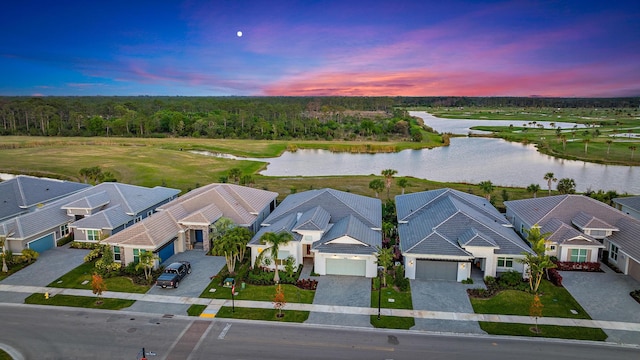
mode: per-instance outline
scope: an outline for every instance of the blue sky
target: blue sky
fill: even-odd
[[[0,95],[171,95],[194,96],[249,95],[437,96],[558,96],[581,97],[640,96],[640,1],[348,1],[102,1],[98,3],[73,1],[26,1],[4,3],[0,24]]]

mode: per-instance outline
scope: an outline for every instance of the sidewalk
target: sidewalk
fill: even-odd
[[[535,319],[527,316],[500,315],[431,311],[381,308],[381,316],[387,316],[408,317],[430,319],[465,321],[478,321],[528,324],[535,325]],[[207,305],[207,308],[201,317],[214,317],[221,306],[231,306],[231,299],[211,299],[173,296],[169,295],[155,295],[113,292],[107,291],[101,295],[105,298],[113,298],[152,302],[182,304],[190,305],[192,304]],[[640,323],[611,321],[542,317],[538,319],[538,325],[574,326],[640,332]],[[287,303],[286,309],[291,310],[309,311],[344,314],[371,315],[377,315],[377,308],[292,303]],[[52,296],[59,294],[95,297],[91,290],[10,285],[0,284],[0,291],[24,293],[43,293],[47,292]],[[273,309],[273,303],[266,301],[257,301],[235,300],[235,307]]]

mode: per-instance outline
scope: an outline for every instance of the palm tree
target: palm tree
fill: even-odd
[[[631,157],[633,160],[634,153],[637,149],[637,147],[635,146],[629,146],[629,148],[631,151]]]
[[[209,230],[209,234],[210,246],[212,249],[216,242],[216,241],[223,237],[228,232],[236,226],[232,219],[225,217],[220,217],[215,223],[210,226]]]
[[[400,178],[397,183],[402,189],[402,194],[405,194],[405,189],[408,185],[408,180],[405,178]]]
[[[387,197],[389,200],[390,196],[390,189],[392,182],[393,176],[398,173],[397,172],[396,170],[392,169],[384,169],[386,170],[382,170],[381,175],[384,176],[385,180],[385,184],[387,191]]]
[[[135,267],[137,270],[144,269],[145,279],[150,282],[151,278],[151,272],[154,267],[156,259],[159,259],[157,255],[150,251],[141,250],[139,254],[139,260]]]
[[[283,231],[278,233],[270,232],[265,233],[260,239],[263,244],[271,245],[270,249],[270,253],[275,266],[274,282],[277,284],[280,280],[278,270],[278,266],[277,259],[280,246],[284,246],[293,240],[293,236],[289,232]]]
[[[0,238],[0,248],[2,248],[2,253],[1,251],[0,255],[2,258],[2,272],[7,273],[8,271],[8,267],[6,261],[6,257],[7,253],[5,250],[5,246],[6,238],[7,237],[3,236],[1,237]]]
[[[384,189],[385,185],[383,181],[380,179],[373,179],[369,184],[369,188],[375,191],[375,195],[377,199],[379,196],[379,192]]]
[[[548,184],[549,197],[551,194],[552,182],[557,182],[557,178],[555,177],[553,172],[549,172],[544,175],[544,180],[546,180]]]
[[[571,194],[575,193],[576,185],[575,180],[571,178],[564,178],[560,179],[557,186],[557,190],[562,194]]]
[[[484,181],[479,183],[479,186],[485,195],[485,197],[489,202],[491,199],[491,193],[493,192],[494,188],[494,187],[491,181]]]
[[[383,283],[380,287],[379,291],[382,291],[381,287],[386,287],[386,275],[388,267],[393,263],[393,252],[391,248],[382,248],[377,245],[377,265],[383,267],[383,272],[384,274],[383,279]]]
[[[527,187],[527,191],[533,194],[533,197],[536,198],[537,196],[537,192],[540,191],[541,188],[540,185],[536,184],[531,184]]]
[[[583,142],[584,140],[585,150],[585,154],[589,153],[588,152],[588,145],[590,141],[589,139],[584,139]]]
[[[242,176],[242,171],[238,168],[233,168],[229,170],[228,177],[231,180],[235,183],[238,184],[239,181],[241,176]]]
[[[613,141],[611,139],[607,139],[609,140],[606,140],[607,146],[607,154],[608,156],[610,152],[610,148]]]
[[[227,268],[230,273],[235,273],[235,266],[238,260],[241,261],[244,257],[245,249],[251,237],[251,233],[248,229],[241,227],[234,227],[227,232],[215,241],[212,253],[226,257],[225,258]]]

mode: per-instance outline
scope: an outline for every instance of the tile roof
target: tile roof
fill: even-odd
[[[575,225],[580,229],[591,229],[610,230],[616,231],[620,230],[616,227],[611,225],[606,222],[584,212],[580,211],[573,217],[572,222]]]
[[[118,206],[121,211],[128,215],[136,214],[163,201],[165,201],[178,194],[180,190],[161,187],[149,188],[120,183],[106,182],[72,194],[48,204],[30,213],[24,214],[10,221],[4,226],[0,227],[1,232],[3,228],[14,232],[13,239],[24,239],[55,228],[61,225],[72,222],[74,218],[65,212],[65,206],[92,197],[97,194],[104,193],[108,195],[109,200],[107,209]],[[105,223],[101,224],[96,223],[97,228],[107,228],[111,226],[116,227],[123,224],[114,223],[116,218],[111,212],[108,216],[94,218],[94,222],[104,218]],[[96,198],[102,198],[102,194]],[[99,214],[95,212],[92,216]]]
[[[382,246],[382,235],[380,231],[376,231],[367,226],[360,221],[353,215],[349,215],[335,223],[324,235],[321,240],[315,242],[314,245],[318,244],[318,246],[322,244],[327,245],[338,238],[346,236],[358,241],[365,245],[375,249],[378,246]]]
[[[625,206],[636,211],[640,212],[640,196],[633,196],[629,197],[624,197],[616,198],[612,200],[615,203],[617,203]]]
[[[330,215],[327,211],[322,208],[318,206],[311,209],[301,214],[294,229],[295,231],[302,230],[307,230],[324,231],[329,223],[330,219]]]
[[[484,198],[451,189],[441,189],[429,191],[396,196],[397,215],[399,223],[398,228],[400,239],[400,247],[403,253],[418,254],[422,257],[462,256],[473,257],[471,253],[463,249],[467,246],[481,246],[495,247],[495,254],[518,254],[531,251],[524,241],[515,233],[506,219]]]
[[[324,189],[311,190],[290,195],[285,198],[282,202],[263,222],[263,224],[269,224],[277,221],[282,217],[294,212],[305,212],[311,209],[319,206],[326,210],[330,215],[332,219],[340,219],[349,215],[354,215],[365,224],[371,228],[381,229],[382,223],[382,205],[381,200],[377,199],[332,189],[326,188]]]
[[[607,238],[618,245],[620,249],[640,263],[640,221],[606,204],[586,196],[570,194],[510,201],[504,202],[508,212],[513,212],[529,225],[538,224],[542,226],[551,219],[556,218],[567,224],[571,224],[572,220],[578,213],[583,212],[619,229]]]
[[[572,226],[569,225],[556,218],[553,218],[546,222],[540,229],[541,234],[548,234],[545,238],[547,240],[560,245],[573,245],[592,246],[601,248],[604,247],[601,243],[592,237],[583,233]]]
[[[110,201],[109,194],[105,191],[99,191],[101,192],[91,194],[87,194],[87,196],[81,198],[70,202],[66,204],[61,207],[63,209],[82,209],[91,210],[107,205]]]
[[[0,182],[0,221],[28,212],[30,208],[51,202],[81,190],[91,187],[90,185],[81,183],[44,178],[40,178],[23,175],[19,175],[14,178]]]
[[[114,206],[99,212],[94,215],[86,217],[72,223],[71,227],[79,229],[105,229],[112,230],[135,219],[134,217],[123,212],[120,205]]]
[[[257,245],[262,244],[261,241],[262,236],[267,233],[273,233],[278,234],[284,232],[286,232],[292,235],[295,241],[299,241],[302,239],[302,235],[298,233],[293,231],[293,229],[297,221],[297,214],[291,213],[286,216],[282,217],[271,225],[261,227],[252,238],[249,243],[249,245]]]
[[[209,226],[221,217],[230,218],[235,223],[242,226],[249,226],[255,222],[259,213],[266,208],[277,198],[278,193],[231,184],[212,183],[193,190],[186,194],[159,207],[153,215],[114,235],[103,241],[112,244],[143,246],[149,248],[155,249],[160,247],[177,236],[179,231],[191,225]]]

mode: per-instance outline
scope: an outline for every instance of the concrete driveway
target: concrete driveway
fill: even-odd
[[[313,304],[363,307],[371,307],[371,279],[363,277],[351,276],[341,276],[327,275],[312,278],[318,280],[318,285]],[[369,315],[339,314],[315,312],[311,312],[306,323],[349,326],[368,327],[372,327]]]
[[[412,303],[415,310],[443,311],[448,312],[474,313],[466,291],[467,288],[472,288],[482,286],[480,285],[467,285],[456,282],[448,281],[433,281],[411,280]],[[479,327],[478,322],[428,319],[421,319],[415,318],[416,325],[410,329],[415,330],[420,330],[442,332],[467,333],[487,334]]]
[[[41,254],[36,262],[24,268],[1,281],[2,284],[13,285],[42,286],[46,286],[65,274],[83,263],[84,256],[88,254],[90,250],[74,249],[69,248],[69,244],[63,246],[45,251]],[[18,293],[6,293],[0,293],[0,302],[12,302],[23,303],[25,298],[30,294]]]
[[[605,320],[640,323],[640,304],[629,295],[631,291],[640,289],[640,283],[629,276],[616,273],[605,265],[601,265],[605,273],[596,273],[565,271],[561,272],[563,279],[563,285],[580,304],[594,320]],[[609,335],[608,342],[640,344],[640,333],[611,330],[604,330]]]
[[[153,286],[146,294],[188,297],[198,297],[211,281],[210,277],[215,275],[224,267],[225,263],[224,257],[218,256],[206,256],[204,252],[200,250],[192,250],[173,255],[162,264],[166,265],[178,261],[190,261],[192,268],[192,273],[186,276],[181,282],[177,289]],[[185,315],[189,305],[175,304],[157,303],[138,301],[128,308],[128,310],[144,312],[181,315]]]

